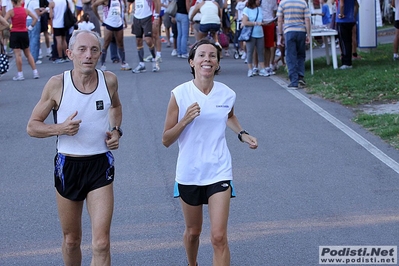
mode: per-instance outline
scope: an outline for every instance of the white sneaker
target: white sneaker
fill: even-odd
[[[348,69],[352,69],[352,66],[346,65],[342,65],[339,69],[343,70]]]
[[[247,73],[248,78],[249,77],[253,77],[254,75],[253,74],[253,70],[249,69]]]
[[[241,56],[241,59],[245,60],[246,58],[246,52],[243,52]]]
[[[146,71],[146,70],[145,66],[143,66],[139,64],[136,68],[132,70],[132,73],[142,73]]]
[[[51,48],[47,48],[47,57],[51,57],[52,51],[52,49]]]
[[[35,79],[39,79],[40,77],[38,71],[36,70],[37,71],[33,71],[33,78]]]
[[[177,56],[177,50],[175,49],[173,49],[171,55],[172,56]]]
[[[152,63],[153,65],[152,71],[154,72],[158,72],[160,70],[159,63],[156,61]]]
[[[162,57],[160,56],[156,56],[155,61],[159,63],[162,63]]]
[[[38,60],[34,63],[37,65],[42,64],[42,61],[40,60]]]
[[[257,76],[259,73],[259,72],[258,68],[254,67],[252,71],[253,72],[253,76]]]
[[[263,76],[266,77],[270,76],[269,71],[268,73],[267,69],[260,69],[259,74],[259,76]]]
[[[267,71],[268,76],[277,74],[269,67],[268,67],[266,68],[265,69],[266,73]]]
[[[123,71],[127,71],[132,69],[129,65],[128,63],[125,63],[121,65],[121,70]]]
[[[18,76],[13,77],[13,80],[16,81],[20,81],[24,80],[24,76],[22,75],[23,76],[16,75]]]

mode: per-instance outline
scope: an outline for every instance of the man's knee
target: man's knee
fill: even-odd
[[[79,249],[81,244],[81,236],[73,236],[69,234],[65,234],[64,236],[64,240],[65,246],[68,250],[72,250]]]

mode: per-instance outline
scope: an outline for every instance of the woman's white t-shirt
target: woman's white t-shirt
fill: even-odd
[[[175,97],[179,109],[178,120],[180,121],[184,116],[188,107],[197,101],[201,109],[200,115],[193,120],[183,131],[178,138],[179,153],[177,161],[176,172],[176,182],[185,185],[207,185],[226,180],[232,180],[232,170],[231,157],[225,137],[225,132],[228,116],[234,105],[236,97],[236,93],[224,84],[216,81],[210,93],[206,95],[199,90],[191,80],[178,86],[171,91]]]

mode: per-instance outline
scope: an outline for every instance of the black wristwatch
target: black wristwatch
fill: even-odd
[[[238,139],[242,142],[243,142],[242,138],[242,134],[246,134],[249,135],[249,133],[247,131],[243,130],[241,131],[240,131],[238,135]]]
[[[112,128],[111,131],[111,132],[115,130],[117,130],[121,138],[123,134],[123,133],[122,129],[118,126],[116,126]]]

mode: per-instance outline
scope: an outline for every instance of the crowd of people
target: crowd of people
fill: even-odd
[[[57,64],[70,61],[65,52],[72,32],[76,29],[84,29],[96,32],[105,40],[100,60],[101,70],[106,70],[106,57],[109,52],[112,63],[121,63],[120,70],[130,70],[134,73],[146,72],[146,62],[152,62],[152,72],[159,72],[162,59],[161,28],[165,31],[167,47],[174,46],[171,55],[181,58],[188,58],[189,34],[193,33],[196,41],[206,38],[211,39],[222,48],[221,58],[230,56],[229,47],[232,42],[238,57],[244,60],[248,68],[247,77],[274,75],[279,65],[287,66],[290,78],[290,87],[294,88],[305,85],[304,70],[305,50],[310,41],[311,15],[321,15],[322,25],[338,30],[337,46],[341,51],[341,69],[352,69],[352,59],[359,59],[356,49],[356,22],[359,6],[357,0],[320,0],[320,13],[310,13],[308,1],[302,0],[295,4],[290,0],[236,0],[229,14],[227,0],[155,0],[149,1],[107,0],[1,0],[1,16],[6,19],[8,25],[3,24],[4,29],[0,31],[0,39],[9,56],[15,56],[18,72],[14,80],[24,80],[22,68],[22,52],[25,55],[33,72],[33,78],[39,78],[39,73],[35,66],[42,64],[43,57],[47,56]],[[124,45],[124,29],[132,24],[131,32],[136,36],[137,56],[137,66],[133,69],[127,62]],[[68,6],[77,18],[77,24],[69,28],[64,28],[64,12]],[[251,38],[247,41],[238,41],[243,26],[252,28]],[[166,13],[167,7],[176,2],[176,14]],[[300,40],[291,41],[288,37],[299,31]],[[42,32],[47,52],[42,52],[41,37]],[[396,47],[394,44],[394,59],[399,58]],[[145,57],[144,42],[149,50]],[[14,40],[18,35],[18,43]],[[395,6],[395,0],[391,3]]]
[[[274,60],[275,34],[275,16],[278,3],[274,0],[264,0],[259,8],[260,12],[259,17],[262,27],[254,32],[266,33],[267,38],[260,40],[259,45],[255,48],[251,41],[246,42],[237,42],[237,36],[241,28],[248,19],[247,15],[248,5],[247,1],[239,0],[234,15],[227,12],[227,0],[176,0],[176,14],[165,13],[166,8],[171,4],[172,0],[135,1],[117,0],[18,0],[1,0],[2,17],[7,19],[8,23],[2,31],[0,37],[9,57],[15,56],[19,71],[13,80],[23,80],[22,61],[19,50],[24,53],[34,73],[34,78],[40,78],[36,66],[43,63],[43,57],[47,56],[56,64],[66,63],[70,61],[66,53],[70,37],[73,31],[77,29],[97,32],[105,40],[100,61],[100,70],[106,70],[106,59],[109,52],[112,63],[121,63],[121,70],[130,70],[134,73],[140,73],[146,71],[145,62],[152,62],[152,72],[159,72],[162,60],[161,25],[164,28],[168,47],[173,46],[172,56],[188,59],[189,35],[191,31],[195,34],[195,41],[205,38],[209,38],[222,48],[221,58],[230,56],[229,47],[232,40],[239,51],[240,56],[251,68],[251,76],[258,75],[266,76],[274,74],[276,67]],[[138,66],[132,69],[127,62],[124,45],[124,29],[132,22],[132,32],[136,38]],[[74,26],[65,29],[64,14],[67,7],[76,15],[77,21]],[[22,40],[18,37],[19,43],[12,41],[13,35],[22,35],[26,37]],[[42,52],[41,38],[43,34],[46,50]],[[236,34],[231,30],[233,21],[237,26]],[[24,15],[20,12],[14,16],[14,10],[25,10]],[[144,42],[148,48],[149,55],[145,56]],[[252,49],[247,57],[247,46]],[[251,6],[258,8],[259,1]]]

